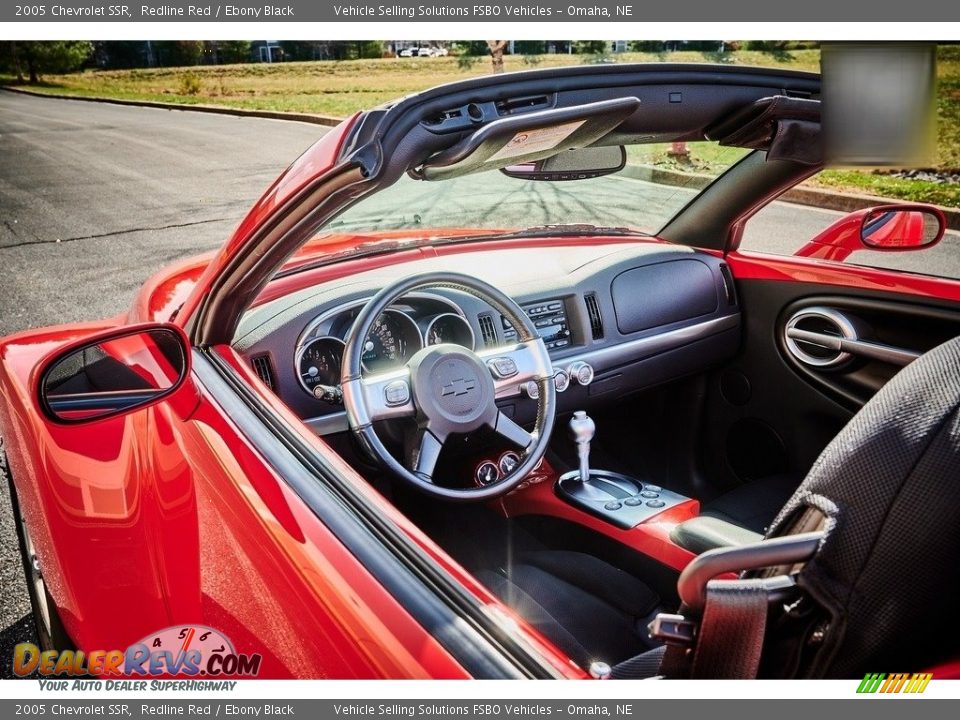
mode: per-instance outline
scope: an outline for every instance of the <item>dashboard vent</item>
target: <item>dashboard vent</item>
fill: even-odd
[[[603,324],[602,317],[596,293],[589,293],[585,296],[585,300],[593,339],[598,340],[604,338]]]
[[[489,313],[483,313],[478,316],[478,319],[481,331],[482,338],[485,346],[490,347],[496,345],[497,341],[496,333],[494,323],[492,317]]]
[[[271,390],[275,390],[275,385],[272,365],[268,354],[262,354],[253,357],[250,361],[255,372],[258,376]]]

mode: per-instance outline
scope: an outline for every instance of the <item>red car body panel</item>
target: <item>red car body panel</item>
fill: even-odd
[[[208,393],[192,378],[163,402],[124,415],[87,424],[60,426],[38,410],[37,383],[44,360],[116,324],[86,324],[19,334],[0,342],[0,387],[8,401],[0,405],[0,420],[20,501],[50,591],[72,640],[81,649],[122,649],[157,630],[175,624],[206,624],[231,637],[238,651],[263,654],[260,677],[466,678],[465,671],[353,556],[250,445]],[[511,614],[358,477],[344,462],[337,462],[342,472],[367,490],[371,503],[376,503],[475,594],[505,614]],[[570,678],[584,675],[532,630],[529,639],[558,670]],[[258,382],[228,347],[220,349],[254,386]],[[309,438],[330,458],[336,457],[319,438]],[[287,412],[274,398],[276,410]]]
[[[40,412],[38,383],[47,362],[97,334],[124,326],[123,317],[109,321],[21,333],[0,342],[0,385],[7,402],[0,404],[0,420],[20,501],[49,590],[73,642],[82,649],[122,649],[157,630],[175,624],[206,624],[225,633],[240,651],[263,654],[260,677],[466,678],[465,670],[403,608],[316,517],[250,445],[193,377],[166,400],[135,412],[87,424],[61,426]],[[376,504],[475,595],[523,627],[523,623],[365,483],[317,437],[304,435]],[[536,632],[527,628],[529,642],[564,676],[577,678],[585,675]],[[161,280],[155,298],[140,298],[152,314],[163,314],[169,303]],[[218,348],[254,388],[260,383],[230,348]],[[296,422],[275,395],[259,385],[262,398]],[[173,274],[195,275],[197,264],[187,262]]]
[[[726,259],[735,277],[740,280],[770,280],[790,282],[804,282],[862,290],[890,292],[920,298],[936,298],[960,302],[960,281],[940,277],[919,275],[903,272],[830,262],[824,262],[816,259],[770,255],[737,250],[727,254]]]

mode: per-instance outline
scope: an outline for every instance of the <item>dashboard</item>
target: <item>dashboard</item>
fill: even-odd
[[[659,242],[632,242],[528,248],[479,248],[406,262],[305,288],[247,311],[234,344],[260,377],[319,435],[334,434],[348,430],[339,383],[345,340],[361,308],[381,288],[401,277],[440,270],[470,273],[505,291],[521,306],[547,346],[553,366],[559,413],[588,408],[594,403],[614,401],[624,394],[704,369],[735,354],[740,342],[740,313],[732,276],[720,257]],[[362,371],[374,375],[402,367],[421,347],[452,342],[483,354],[516,342],[517,332],[501,314],[474,296],[449,288],[431,288],[409,294],[381,314],[363,345]],[[523,424],[535,417],[537,385],[524,386],[506,386],[498,390],[497,401],[502,410]]]

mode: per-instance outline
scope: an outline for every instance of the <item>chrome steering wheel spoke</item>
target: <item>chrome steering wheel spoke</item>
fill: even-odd
[[[500,410],[491,426],[494,431],[499,435],[523,450],[528,448],[536,441],[537,437],[535,433],[530,433],[514,421]]]
[[[428,426],[419,430],[415,439],[409,465],[412,471],[423,480],[432,483],[435,470],[446,438],[437,436]]]
[[[377,421],[416,416],[416,410],[411,390],[409,368],[405,366],[397,370],[359,378],[343,383],[344,402],[347,407],[352,407],[359,411],[357,419],[359,425],[367,425]],[[361,402],[355,402],[358,396]]]
[[[553,376],[553,370],[546,347],[540,337],[531,340],[497,348],[489,349],[479,352],[478,356],[487,366],[494,379],[496,398],[519,395],[521,388],[531,381],[536,381]]]

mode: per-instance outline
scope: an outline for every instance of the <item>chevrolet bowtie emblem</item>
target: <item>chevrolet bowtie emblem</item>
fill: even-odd
[[[467,379],[459,378],[441,387],[441,396],[446,397],[451,395],[458,396],[465,395],[476,387],[476,381],[472,379]]]

